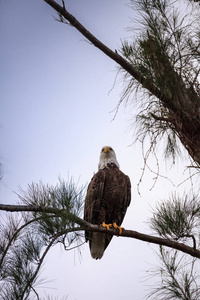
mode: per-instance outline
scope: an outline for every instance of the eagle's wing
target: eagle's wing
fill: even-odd
[[[126,192],[123,205],[123,209],[121,217],[121,224],[123,220],[126,213],[127,209],[130,204],[131,200],[131,183],[129,178],[126,174],[126,190],[127,188]]]
[[[120,190],[117,191],[119,192],[115,206],[115,209],[112,211],[111,218],[109,221],[110,222],[114,225],[114,221],[115,223],[119,229],[121,225],[125,216],[127,209],[130,204],[131,200],[131,183],[129,177],[123,173],[118,169],[115,169],[116,173],[116,178],[118,178],[118,184],[120,181]],[[113,237],[114,236],[108,235],[106,235],[105,245],[105,249],[106,249],[110,242]],[[111,199],[111,194],[110,197]]]
[[[108,168],[100,169],[93,177],[88,187],[85,203],[84,212],[84,220],[85,220],[93,224],[102,224],[103,221],[107,224],[116,224],[119,229],[131,200],[131,185],[129,177],[119,170],[117,166],[113,164],[109,164]],[[109,234],[101,233],[95,233],[85,230],[85,238],[87,242],[89,240],[91,254],[93,258],[100,259],[111,240],[113,236]]]
[[[85,201],[84,212],[84,219],[88,222],[93,224],[97,224],[97,222],[102,202],[103,198],[103,194],[105,181],[105,174],[106,173],[101,170],[99,170],[92,178],[87,190],[87,193]],[[85,234],[86,241],[91,239],[91,232],[86,231]]]

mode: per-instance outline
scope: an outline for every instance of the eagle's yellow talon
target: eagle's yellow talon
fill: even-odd
[[[122,233],[122,231],[124,228],[117,225],[116,222],[114,223],[113,224],[114,229],[118,229],[119,231],[119,235],[123,234]]]
[[[112,226],[112,224],[105,224],[105,222],[104,222],[101,224],[104,228],[105,226],[108,231]]]

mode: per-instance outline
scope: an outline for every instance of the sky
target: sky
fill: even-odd
[[[140,185],[140,195],[137,190],[143,166],[142,148],[139,143],[133,144],[135,137],[133,123],[136,112],[133,106],[121,105],[115,118],[116,108],[123,90],[123,82],[120,74],[116,81],[117,67],[115,63],[86,41],[76,29],[55,21],[56,13],[43,0],[0,0],[0,63],[1,67],[0,80],[0,158],[4,175],[0,187],[0,202],[13,205],[18,199],[16,194],[20,185],[25,191],[29,183],[42,181],[56,186],[59,177],[67,180],[70,176],[80,185],[88,184],[93,175],[97,170],[100,151],[103,145],[109,145],[114,148],[122,171],[130,177],[132,185],[132,201],[123,224],[125,228],[149,234],[148,219],[157,202],[166,198],[171,192],[184,190],[185,185],[177,186],[188,175],[184,173],[185,158],[180,159],[177,165],[171,168],[171,162],[164,162],[162,151],[159,155],[161,162],[160,171],[164,177],[171,177],[173,184],[165,178],[160,177],[152,190],[156,175],[147,169]],[[68,300],[133,299],[144,299],[153,281],[146,281],[147,271],[158,262],[155,253],[157,247],[137,240],[114,237],[102,259],[96,262],[90,256],[88,243],[82,246],[80,255],[78,251],[65,251],[59,246],[54,247],[47,256],[40,276],[45,279],[45,284],[38,284],[37,289],[40,296],[51,295],[61,299],[66,295]],[[66,7],[88,30],[113,50],[120,48],[121,40],[132,37],[133,33],[127,29],[134,25],[132,18],[136,17],[136,12],[130,8],[128,0],[95,0],[67,0]],[[149,163],[156,171],[156,163],[153,159]]]

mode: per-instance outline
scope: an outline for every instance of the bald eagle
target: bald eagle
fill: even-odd
[[[84,220],[85,220],[93,224],[101,225],[105,227],[109,230],[110,227],[118,228],[120,234],[122,230],[120,226],[124,218],[128,206],[129,206],[131,199],[131,185],[129,177],[120,171],[118,162],[114,151],[109,145],[102,148],[100,155],[100,160],[98,166],[98,172],[93,177],[88,187],[85,201],[84,214]],[[109,234],[87,231],[85,231],[85,238],[89,243],[91,255],[94,259],[101,259],[105,250],[113,237]]]

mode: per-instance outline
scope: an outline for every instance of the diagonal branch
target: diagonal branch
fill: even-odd
[[[34,222],[35,222],[41,219],[41,217],[39,217],[37,218],[31,219],[31,220],[27,222],[17,229],[11,238],[10,238],[8,243],[6,247],[0,260],[0,269],[3,261],[11,245],[16,238],[19,232],[27,226]]]
[[[35,205],[36,206],[28,205],[8,205],[0,204],[0,210],[14,212],[26,211],[27,212],[32,212],[49,213],[57,215],[57,216],[65,214],[69,218],[74,220],[74,222],[83,227],[82,230],[86,229],[90,231],[109,233],[104,227],[98,225],[94,225],[84,220],[69,212],[57,208],[49,207],[43,207]],[[176,242],[171,240],[145,234],[136,231],[130,230],[123,230],[120,236],[123,237],[127,237],[136,239],[150,243],[161,245],[178,250],[197,258],[200,258],[200,251],[184,244]],[[118,230],[110,229],[109,234],[118,236],[119,234]]]
[[[68,229],[62,232],[58,232],[53,238],[49,244],[47,246],[42,255],[35,271],[30,281],[28,281],[26,287],[24,288],[22,300],[29,287],[33,289],[32,284],[34,281],[40,270],[42,264],[47,254],[54,243],[58,237],[69,232],[80,230],[80,228],[74,228],[74,230],[72,229]]]
[[[65,6],[61,6],[56,2],[53,0],[44,0],[45,2],[57,11],[59,15],[63,17],[84,36],[96,47],[113,60],[118,64],[138,81],[143,87],[147,89],[154,95],[161,100],[165,100],[166,103],[167,101],[166,96],[164,96],[161,92],[153,83],[142,76],[139,71],[125,59],[115,51],[113,51],[104,44],[99,40],[84,27],[78,20],[65,9]]]

